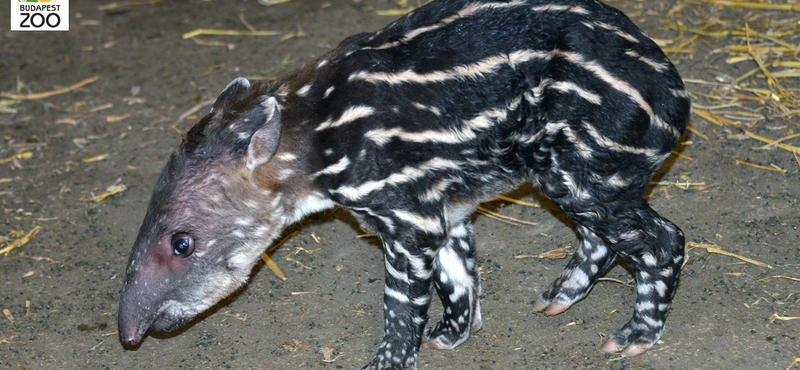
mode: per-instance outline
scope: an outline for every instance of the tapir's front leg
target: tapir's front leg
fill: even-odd
[[[384,337],[374,359],[361,369],[416,369],[416,362],[424,327],[427,321],[427,313],[431,295],[431,276],[433,257],[439,243],[428,236],[420,236],[416,231],[410,233],[418,236],[392,239],[385,238],[383,243],[385,259],[386,281],[384,296]]]

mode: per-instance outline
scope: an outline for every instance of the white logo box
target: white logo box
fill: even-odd
[[[10,0],[11,31],[69,31],[69,0]]]

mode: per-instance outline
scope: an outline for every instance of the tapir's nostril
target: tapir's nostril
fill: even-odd
[[[126,325],[120,322],[119,331],[119,337],[122,344],[127,347],[133,347],[137,346],[140,342],[143,336],[139,335],[136,329],[136,325]]]
[[[139,342],[139,341],[135,336],[131,335],[126,337],[121,337],[121,340],[124,345],[130,347],[136,346]]]

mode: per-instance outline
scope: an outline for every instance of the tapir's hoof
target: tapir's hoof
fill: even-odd
[[[618,343],[615,339],[609,339],[601,345],[600,350],[604,352],[613,354],[618,353],[624,357],[634,357],[638,356],[642,354],[651,348],[647,346],[632,344],[626,347],[624,347]]]
[[[450,350],[454,348],[456,346],[450,346],[443,343],[437,338],[436,338],[425,341],[423,344],[423,346],[429,349],[436,350]]]
[[[560,314],[564,312],[571,307],[569,305],[565,305],[554,303],[555,304],[546,305],[542,302],[541,297],[535,301],[533,309],[534,313],[539,313],[543,311],[546,316],[555,316]]]

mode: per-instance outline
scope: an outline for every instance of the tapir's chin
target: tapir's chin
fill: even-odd
[[[119,330],[121,342],[127,347],[136,347],[147,332],[161,334],[173,332],[182,328],[202,313],[234,291],[246,280],[246,275],[241,280],[229,273],[211,274],[205,279],[196,284],[203,288],[181,296],[177,291],[168,290],[159,294],[145,295],[132,293],[141,293],[138,289],[130,288],[134,286],[147,286],[147,284],[126,283],[121,292],[119,312]],[[175,297],[168,300],[162,297]]]
[[[165,334],[173,332],[181,328],[193,319],[193,317],[187,317],[170,315],[169,311],[164,310],[154,318],[133,318],[121,316],[119,324],[120,338],[123,344],[129,347],[137,347],[147,332],[159,334]]]
[[[189,317],[174,317],[169,315],[165,312],[158,316],[149,327],[148,330],[153,333],[166,334],[177,330],[181,328],[193,318]]]

